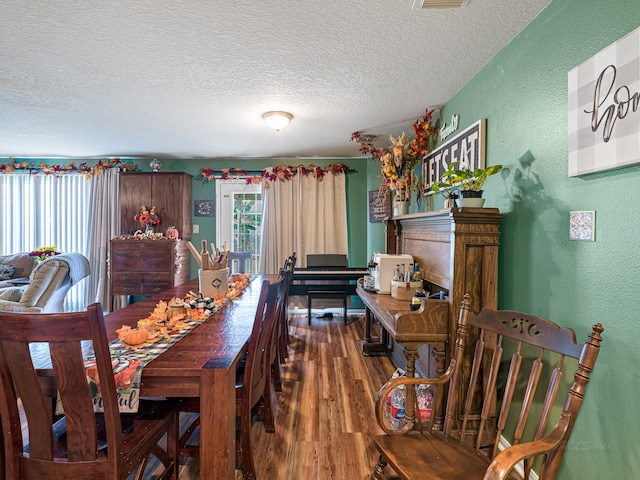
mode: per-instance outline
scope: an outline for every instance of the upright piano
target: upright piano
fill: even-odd
[[[499,228],[502,217],[496,208],[453,208],[394,217],[386,219],[386,248],[388,254],[410,254],[419,265],[425,287],[431,293],[443,292],[446,300],[427,300],[424,307],[417,311],[410,311],[410,302],[397,300],[388,295],[381,295],[365,291],[361,281],[356,292],[365,305],[365,336],[362,349],[365,355],[390,355],[395,364],[406,369],[408,377],[416,371],[423,376],[441,375],[450,359],[457,328],[458,313],[465,293],[470,293],[474,314],[484,307],[497,308]],[[441,420],[441,398],[437,398],[434,407],[436,426]],[[408,419],[413,418],[412,398],[407,396],[405,414]],[[475,343],[475,332],[471,332],[468,343]],[[471,365],[471,359],[464,358],[465,365]],[[375,320],[378,331],[374,331]]]

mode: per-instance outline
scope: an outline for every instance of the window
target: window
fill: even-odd
[[[92,181],[83,175],[69,174],[57,176],[36,174],[14,174],[0,175],[0,254],[4,255],[32,250],[44,246],[56,246],[60,252],[77,252],[86,256],[90,214],[88,210]],[[65,310],[76,311],[86,308],[88,297],[86,280],[72,287],[65,300]]]

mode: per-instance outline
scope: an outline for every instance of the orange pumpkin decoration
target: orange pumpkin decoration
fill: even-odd
[[[178,239],[179,237],[179,233],[178,229],[174,226],[170,227],[165,231],[165,236],[169,238]]]
[[[149,332],[145,329],[132,329],[124,338],[125,343],[132,345],[138,345],[143,343],[147,341],[149,337]]]

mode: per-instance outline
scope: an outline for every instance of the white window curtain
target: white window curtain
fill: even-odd
[[[117,168],[104,170],[101,174],[94,176],[88,210],[92,212],[87,245],[88,257],[92,273],[88,281],[88,293],[89,303],[97,302],[102,304],[105,311],[110,311],[108,259],[109,240],[120,233],[120,211],[119,184],[120,176]],[[122,299],[116,298],[116,306],[121,307],[123,303]]]
[[[261,272],[271,274],[277,273],[287,257],[295,251],[298,259],[297,266],[306,267],[306,254],[330,253],[348,254],[347,210],[346,205],[346,174],[325,173],[322,182],[312,176],[296,175],[289,181],[273,181],[268,188],[263,187],[263,232]]]
[[[0,196],[2,203],[0,214],[0,254],[9,254],[33,250],[45,246],[56,246],[60,252],[77,252],[87,256],[88,223],[92,213],[88,206],[92,180],[78,174],[68,174],[59,176],[36,174],[13,174],[0,175]],[[65,299],[65,310],[74,311],[86,309],[88,297],[88,285],[86,280],[72,287]]]

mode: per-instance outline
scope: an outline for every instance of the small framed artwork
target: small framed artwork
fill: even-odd
[[[194,216],[199,217],[215,217],[215,202],[212,200],[194,200]]]
[[[570,240],[595,241],[595,211],[572,211],[570,214]]]
[[[386,196],[380,196],[379,190],[373,190],[368,192],[369,198],[369,221],[372,223],[379,223],[384,221],[387,217],[391,216],[391,195],[388,191]]]

